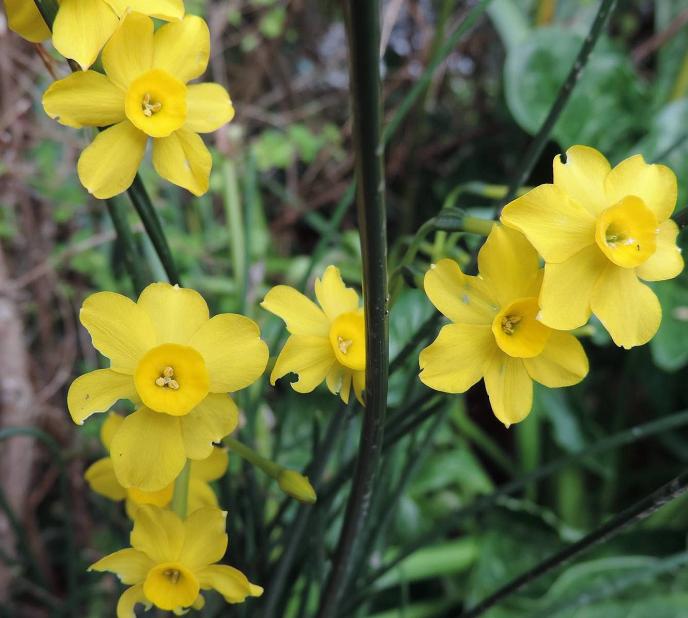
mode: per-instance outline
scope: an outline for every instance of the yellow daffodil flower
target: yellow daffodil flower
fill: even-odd
[[[84,70],[91,66],[106,43],[117,29],[121,18],[130,10],[167,21],[177,21],[183,18],[185,10],[183,0],[60,0],[59,7],[53,26],[53,45],[64,57],[75,60]],[[29,0],[19,0],[27,4]]]
[[[358,294],[343,283],[339,269],[332,265],[327,267],[323,277],[315,281],[315,294],[320,307],[298,291],[288,286],[280,285],[271,289],[261,304],[263,308],[284,320],[290,336],[277,359],[270,378],[272,384],[288,373],[298,373],[299,379],[292,383],[292,388],[301,393],[311,392],[325,380],[332,394],[339,393],[342,400],[348,404],[352,384],[357,398],[363,404],[366,359],[364,314],[360,307]]]
[[[201,609],[205,603],[200,591],[213,589],[220,593],[228,603],[240,603],[250,596],[257,597],[262,595],[263,589],[249,581],[241,571],[227,565],[217,564],[223,557],[227,549],[226,512],[213,507],[207,507],[194,511],[183,521],[173,512],[151,505],[142,505],[136,512],[130,539],[132,547],[120,550],[103,558],[90,566],[89,570],[114,572],[128,588],[121,596],[117,606],[117,618],[135,618],[135,604],[141,604],[179,613],[190,607]]]
[[[144,155],[149,137],[153,139],[152,160],[154,168],[165,179],[198,195],[207,192],[212,164],[210,153],[198,133],[212,132],[233,119],[234,109],[227,92],[221,85],[210,83],[186,84],[204,73],[208,64],[210,44],[207,24],[199,17],[187,16],[182,21],[166,24],[154,32],[153,20],[139,13],[129,13],[103,50],[102,58],[105,75],[92,71],[77,72],[52,84],[44,94],[43,103],[46,113],[65,125],[73,127],[106,127],[82,153],[78,162],[78,174],[83,185],[97,198],[106,199],[125,191],[131,186]]]
[[[449,393],[463,393],[483,377],[494,415],[507,426],[522,420],[531,412],[533,380],[551,388],[573,385],[581,381],[588,372],[588,361],[582,346],[573,335],[549,328],[539,321],[538,297],[542,279],[537,252],[519,232],[496,224],[478,255],[479,276],[464,275],[457,263],[449,259],[442,259],[426,273],[424,280],[425,292],[438,310],[454,323],[443,327],[435,341],[420,353],[420,380],[432,389]]]
[[[567,151],[565,163],[558,155],[554,160],[554,183],[539,186],[505,206],[501,218],[504,223],[523,232],[545,260],[545,271],[540,300],[542,322],[553,328],[568,330],[585,324],[592,313],[597,316],[618,346],[629,348],[648,342],[657,331],[661,320],[661,306],[653,291],[639,280],[658,281],[674,278],[683,270],[684,262],[676,242],[678,227],[670,218],[677,200],[677,179],[667,166],[646,163],[641,155],[631,156],[612,169],[605,157],[596,150],[585,146],[574,146]]]
[[[5,7],[9,28],[25,39],[31,42],[38,43],[50,38],[50,31],[37,8],[35,2],[24,0],[4,0]]]
[[[169,508],[172,499],[174,482],[157,492],[144,492],[133,487],[125,488],[119,483],[115,474],[111,457],[104,457],[93,463],[86,471],[84,477],[93,491],[113,501],[125,501],[125,507],[128,515],[132,520],[139,505],[148,504]],[[217,498],[209,483],[224,476],[228,465],[228,455],[226,449],[214,448],[211,454],[206,460],[191,461],[188,496],[188,508],[189,512],[208,506],[218,507]],[[112,438],[124,420],[123,416],[111,412],[101,428],[100,438],[108,453]]]
[[[234,430],[238,421],[238,409],[227,393],[237,391],[253,383],[264,371],[268,358],[268,351],[255,322],[241,315],[223,313],[210,319],[206,302],[197,291],[163,283],[154,283],[145,288],[136,302],[116,293],[100,292],[86,298],[80,313],[81,322],[91,335],[94,347],[110,360],[110,368],[95,370],[76,379],[69,388],[67,402],[72,419],[80,425],[93,413],[106,411],[120,399],[128,399],[142,407],[124,419],[110,441],[110,453],[117,478],[121,485],[147,491],[159,491],[168,486],[179,474],[187,459],[202,460],[212,455],[213,444]]]

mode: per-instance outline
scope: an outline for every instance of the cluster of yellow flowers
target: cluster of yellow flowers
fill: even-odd
[[[466,276],[454,261],[442,260],[425,275],[425,291],[436,308],[454,323],[443,328],[435,341],[420,354],[421,380],[433,389],[451,393],[462,393],[483,377],[495,415],[507,426],[523,420],[532,408],[532,380],[551,388],[572,385],[582,380],[588,372],[588,361],[580,343],[567,331],[583,326],[594,313],[617,345],[628,349],[648,342],[657,332],[661,319],[661,305],[652,290],[639,280],[658,281],[676,277],[685,266],[676,240],[679,229],[670,218],[677,201],[677,179],[667,166],[646,163],[640,154],[626,159],[613,169],[601,153],[583,145],[568,149],[565,160],[554,158],[554,183],[541,185],[507,205],[478,255],[479,276]],[[541,269],[539,255],[545,262]]]
[[[553,389],[579,383],[590,370],[584,348],[570,331],[585,324],[594,313],[617,345],[629,348],[649,342],[659,327],[662,310],[654,293],[642,282],[675,278],[685,266],[676,242],[678,228],[670,218],[677,202],[677,182],[672,170],[634,156],[613,167],[593,148],[574,146],[554,162],[554,183],[539,186],[507,205],[478,254],[478,275],[466,275],[454,260],[442,259],[425,274],[424,289],[431,302],[450,322],[420,355],[420,380],[433,390],[460,394],[483,378],[495,416],[507,426],[525,419],[532,407],[533,380]],[[111,412],[100,431],[107,456],[91,465],[84,476],[93,490],[114,501],[124,501],[133,523],[131,546],[97,561],[90,569],[115,572],[128,587],[118,602],[118,618],[132,618],[137,603],[177,612],[204,605],[200,590],[214,589],[232,604],[263,593],[238,570],[218,563],[227,549],[225,516],[209,483],[227,472],[228,453],[217,445],[238,426],[240,413],[230,394],[250,386],[264,373],[270,355],[255,321],[235,313],[210,316],[206,301],[195,290],[154,282],[135,301],[109,291],[93,294],[84,302],[79,318],[110,367],[82,375],[70,385],[67,406],[78,425],[95,413],[110,411],[119,400],[130,400],[137,410],[125,417]],[[207,191],[212,158],[198,133],[213,131],[231,120],[235,112],[226,89],[216,84],[188,84],[206,71],[210,50],[209,28],[201,18],[185,15],[183,0],[61,0],[52,35],[55,48],[83,69],[50,85],[42,100],[47,114],[66,126],[102,129],[79,159],[78,174],[85,188],[103,200],[126,190],[132,183],[151,137],[153,166],[162,177],[198,195]],[[271,384],[290,373],[299,374],[291,388],[308,394],[323,382],[346,403],[352,394],[364,405],[366,372],[366,328],[358,293],[345,285],[337,267],[329,266],[315,284],[317,304],[293,288],[281,285],[269,290],[261,307],[283,319],[290,336],[272,367]],[[51,36],[33,1],[5,0],[10,26],[32,42]],[[187,518],[170,510],[176,480],[191,460]],[[313,492],[303,477],[282,470],[280,484],[293,494]],[[103,72],[89,69],[100,56]],[[155,30],[153,17],[169,22]]]

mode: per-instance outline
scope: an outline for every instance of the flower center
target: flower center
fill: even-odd
[[[609,259],[619,266],[626,268],[635,268],[647,260],[656,251],[656,240],[658,225],[656,217],[647,207],[641,199],[634,196],[627,196],[617,204],[603,211],[597,220],[595,237],[598,246]]]
[[[497,343],[501,350],[512,357],[523,358],[535,357],[543,351],[549,337],[551,330],[540,322],[537,318],[539,311],[537,298],[523,298],[513,302],[500,311],[494,319],[492,326],[492,330]]]
[[[358,371],[364,370],[366,365],[365,330],[364,316],[361,310],[342,314],[335,319],[330,328],[329,338],[336,357],[339,363],[348,368]]]
[[[125,112],[128,119],[139,129],[152,137],[166,137],[181,127],[186,120],[187,112],[186,96],[187,90],[185,84],[162,69],[152,69],[134,80],[130,85],[125,98]]]
[[[148,573],[144,582],[143,587],[146,598],[159,608],[167,611],[188,607],[196,600],[200,589],[199,583],[193,573],[179,563],[169,562],[156,565]]]
[[[138,395],[146,406],[155,411],[180,416],[187,414],[206,397],[209,391],[209,377],[205,362],[200,354],[193,348],[177,344],[163,344],[148,351],[140,360],[134,375],[134,380]]]
[[[151,117],[162,109],[162,103],[158,102],[152,102],[150,93],[145,93],[142,103],[142,109],[144,116]]]

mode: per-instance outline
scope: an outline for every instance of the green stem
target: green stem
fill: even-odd
[[[125,266],[129,275],[137,297],[145,287],[147,279],[142,267],[142,263],[138,252],[134,236],[127,220],[126,213],[124,209],[124,205],[119,198],[115,197],[105,201],[107,208],[117,234],[118,241],[120,242],[123,252]]]
[[[274,479],[277,479],[284,468],[278,464],[260,455],[252,449],[243,443],[231,437],[225,437],[222,442],[230,449],[246,461],[262,470],[265,474]]]
[[[388,346],[387,244],[383,162],[384,145],[381,129],[381,90],[379,69],[380,25],[379,0],[351,0],[347,3],[349,22],[348,31],[354,126],[358,216],[363,263],[363,290],[366,327],[366,402],[359,445],[359,452],[350,495],[329,578],[320,602],[317,618],[329,618],[336,613],[349,576],[356,545],[368,512],[377,474],[383,440],[383,431],[386,408],[389,355]]]
[[[138,173],[127,192],[133,205],[139,216],[167,275],[170,283],[181,285],[181,280],[159,218],[146,189]]]
[[[556,123],[567,104],[570,97],[589,59],[590,55],[609,19],[617,0],[602,0],[601,4],[593,23],[591,29],[586,37],[566,79],[560,89],[557,97],[546,119],[530,144],[512,180],[508,194],[503,204],[508,203],[514,199],[519,188],[526,183],[545,146]]]
[[[237,294],[237,303],[241,313],[245,304],[247,259],[242,210],[235,164],[231,159],[227,158],[224,162],[222,167],[225,187],[224,203],[231,242],[232,271],[236,282]]]
[[[183,520],[187,517],[188,505],[188,496],[190,475],[191,461],[187,459],[184,467],[175,481],[172,502],[172,510]]]
[[[688,489],[688,472],[687,471],[623,511],[601,526],[577,542],[570,545],[511,581],[476,605],[468,611],[461,614],[460,618],[476,618],[529,584],[593,547],[602,543],[616,536],[627,527],[648,518],[663,506],[684,494]]]

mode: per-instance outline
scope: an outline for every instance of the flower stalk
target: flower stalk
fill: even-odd
[[[383,441],[383,429],[386,410],[388,366],[389,361],[388,340],[387,240],[383,162],[384,145],[381,128],[381,93],[379,67],[380,29],[380,8],[378,0],[350,0],[347,4],[353,114],[358,217],[361,239],[366,330],[366,369],[365,408],[359,445],[359,452],[351,490],[330,576],[320,602],[317,618],[329,618],[335,614],[347,583],[355,554],[355,547],[368,512],[377,474]]]

